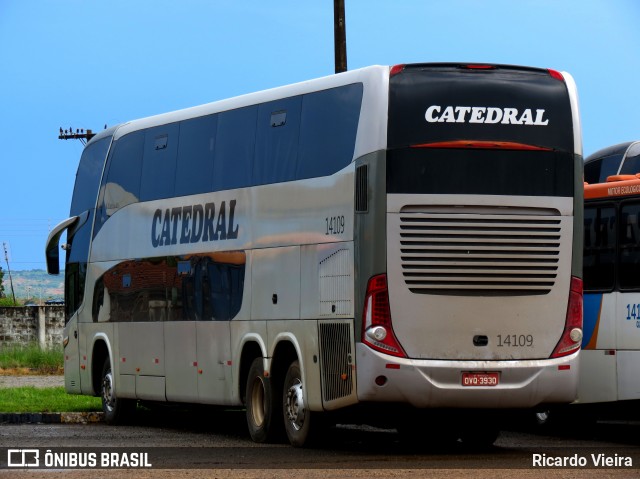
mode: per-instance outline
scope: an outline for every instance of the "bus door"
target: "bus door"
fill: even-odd
[[[615,281],[615,266],[617,235],[616,208],[614,204],[609,202],[588,202],[584,209],[584,256],[583,269],[585,285],[583,327],[584,334],[580,359],[580,375],[578,397],[580,403],[603,402],[617,400],[616,347],[616,335],[614,318],[617,317],[618,293],[614,291]]]
[[[235,307],[232,303],[232,283],[239,277],[238,266],[219,263],[209,256],[194,255],[190,260],[178,262],[177,266],[181,295],[180,302],[182,311],[180,318],[171,318],[165,323],[165,346],[167,361],[167,400],[223,404],[230,398],[231,389],[228,385],[231,378],[230,328],[229,321]]]
[[[201,262],[202,319],[196,325],[197,334],[198,386],[199,402],[205,403],[230,404],[232,388],[230,387],[231,379],[230,319],[237,314],[241,304],[241,284],[244,280],[244,263],[240,265],[225,263],[218,260],[225,257],[227,261],[234,256],[219,254],[212,259],[207,258]],[[244,261],[244,253],[236,255]]]
[[[80,369],[78,321],[78,315],[76,311],[65,325],[63,333],[64,357],[64,367],[65,389],[68,393],[81,393]]]

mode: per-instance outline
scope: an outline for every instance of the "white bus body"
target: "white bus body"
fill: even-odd
[[[249,430],[255,441],[271,441],[286,433],[292,445],[305,446],[322,423],[319,413],[382,406],[388,420],[402,417],[417,425],[413,410],[489,411],[570,402],[575,399],[581,326],[581,263],[582,149],[576,90],[570,75],[546,70],[490,65],[427,64],[392,67],[376,66],[126,123],[100,133],[88,143],[79,166],[70,218],[51,231],[46,250],[50,273],[58,272],[58,238],[67,229],[65,360],[65,385],[68,393],[102,395],[107,421],[118,422],[140,400],[246,406]],[[483,424],[491,437],[496,424]]]

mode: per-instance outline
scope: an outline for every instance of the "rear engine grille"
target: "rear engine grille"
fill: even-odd
[[[420,294],[473,295],[542,295],[550,292],[556,280],[560,253],[561,219],[547,216],[472,215],[413,214],[400,216],[400,242],[402,269],[405,282],[411,292]]]
[[[347,322],[337,323],[321,322],[319,326],[321,366],[323,397],[325,402],[348,396],[352,394],[353,389],[351,324]]]

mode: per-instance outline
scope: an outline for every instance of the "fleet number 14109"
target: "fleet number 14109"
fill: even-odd
[[[332,235],[343,234],[345,231],[345,217],[341,215],[339,216],[325,217],[326,229],[325,235]]]
[[[497,347],[529,347],[533,346],[534,339],[533,335],[529,334],[525,335],[525,334],[509,334],[505,335],[497,335]]]

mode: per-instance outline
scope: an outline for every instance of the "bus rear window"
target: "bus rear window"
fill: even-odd
[[[403,148],[388,151],[387,172],[387,193],[422,194],[458,194],[532,196],[556,196],[571,197],[573,193],[573,159],[571,154],[554,151],[524,151],[502,150],[415,148]]]

